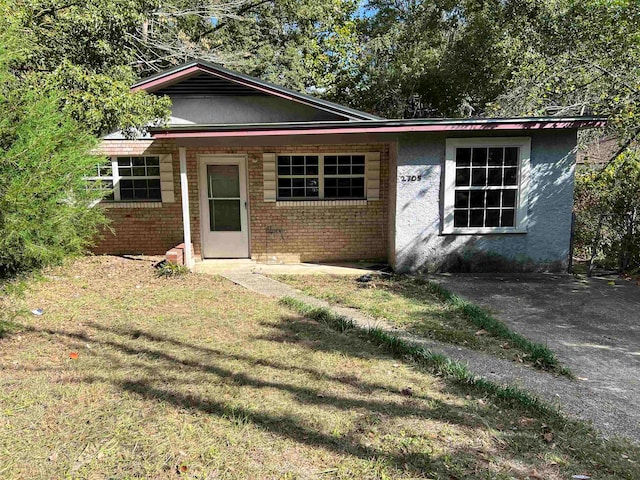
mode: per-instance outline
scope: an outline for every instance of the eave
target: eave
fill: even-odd
[[[342,116],[349,120],[355,121],[366,120],[381,120],[381,117],[364,112],[298,92],[246,75],[226,69],[218,65],[202,60],[195,60],[138,81],[130,88],[133,92],[143,90],[151,93],[189,78],[200,73],[206,73],[255,90],[259,92],[299,103]]]
[[[149,128],[154,138],[193,138],[309,135],[380,133],[396,134],[418,132],[457,132],[524,131],[564,129],[600,128],[606,126],[606,119],[601,117],[534,117],[530,118],[498,118],[444,119],[392,120],[381,120],[349,122],[310,122],[251,124],[192,125],[172,125],[165,127]]]

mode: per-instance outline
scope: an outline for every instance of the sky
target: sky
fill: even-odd
[[[360,0],[360,5],[356,13],[357,17],[369,17],[373,15],[373,10],[366,7],[367,0]]]

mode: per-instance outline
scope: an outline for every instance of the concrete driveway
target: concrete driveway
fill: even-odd
[[[599,422],[606,434],[618,433],[636,440],[640,440],[640,287],[630,282],[616,280],[616,285],[610,285],[609,281],[601,279],[583,279],[568,275],[538,274],[484,274],[464,275],[441,275],[436,279],[457,294],[486,307],[515,330],[531,339],[548,345],[565,365],[569,366],[578,378],[580,395],[588,395],[598,406],[604,425]]]

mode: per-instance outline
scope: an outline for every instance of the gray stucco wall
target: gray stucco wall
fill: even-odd
[[[172,106],[171,124],[218,124],[265,123],[299,121],[319,121],[344,120],[343,117],[296,102],[276,97],[267,96],[171,96]]]
[[[531,261],[536,264],[548,266],[567,262],[570,246],[571,216],[573,200],[576,130],[548,130],[525,132],[483,132],[479,134],[406,134],[398,138],[396,211],[395,226],[395,266],[398,271],[438,270],[455,254],[471,255],[475,252],[483,252],[509,259],[521,264]],[[532,141],[531,166],[527,234],[441,235],[443,167],[447,137],[530,136]],[[400,182],[402,175],[422,175],[422,180],[418,182]]]

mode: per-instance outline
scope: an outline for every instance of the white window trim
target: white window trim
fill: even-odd
[[[98,175],[94,176],[85,177],[85,180],[93,182],[98,181],[111,181],[112,183],[114,194],[114,200],[103,199],[93,203],[94,206],[97,203],[105,202],[112,203],[115,201],[115,189],[113,177],[113,169],[110,175],[99,176],[99,172],[100,167],[101,166],[97,165]],[[112,163],[111,164],[111,168],[113,168]],[[105,166],[108,164],[105,162]]]
[[[120,155],[111,157],[112,173],[114,199],[106,202],[144,203],[161,203],[161,199],[128,199],[122,200],[120,192],[120,180],[123,179],[127,180],[130,179],[147,179],[160,180],[161,184],[161,196],[162,194],[162,182],[161,175],[153,176],[120,176],[118,168],[118,158],[131,157],[158,157],[159,161],[159,169],[162,162],[162,155],[148,155],[122,154]]]
[[[367,193],[370,155],[377,155],[377,152],[313,152],[309,153],[301,152],[275,152],[275,158],[276,178],[275,176],[276,201],[283,204],[288,203],[298,203],[302,202],[315,203],[321,201],[326,202],[367,201]],[[278,174],[278,156],[318,156],[318,180],[319,196],[315,198],[311,197],[279,197],[278,179],[282,177]],[[354,156],[361,155],[365,157],[365,170],[363,175],[328,175],[327,178],[357,178],[364,177],[364,197],[358,198],[324,198],[325,190],[324,157],[345,155]],[[297,176],[283,175],[282,178],[300,178],[315,177],[311,175],[301,175]]]
[[[494,234],[527,233],[530,180],[531,137],[487,137],[485,138],[447,138],[446,143],[444,186],[443,202],[444,201],[442,228],[442,234]],[[456,170],[456,148],[472,148],[474,147],[519,147],[519,152],[516,212],[515,227],[454,227],[455,182]]]

